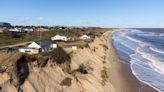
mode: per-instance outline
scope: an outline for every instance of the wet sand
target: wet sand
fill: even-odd
[[[130,65],[127,63],[121,63],[123,67],[122,66],[123,70],[123,76],[125,76],[125,80],[129,81],[129,85],[130,84],[134,87],[136,88],[134,89],[138,90],[135,92],[159,92],[149,86],[139,81],[132,73],[131,68],[130,70]]]
[[[117,54],[115,49],[112,44],[112,40],[110,35],[109,37],[108,46],[109,47],[108,54],[108,62],[110,66],[109,69],[109,80],[112,84],[116,90],[114,91],[117,92],[157,92],[156,90],[147,85],[142,83],[138,80],[137,79],[132,73],[132,72],[130,68],[130,64],[126,63],[126,64],[121,62]]]

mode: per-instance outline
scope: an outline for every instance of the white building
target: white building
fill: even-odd
[[[23,30],[20,28],[12,28],[10,29],[9,30],[9,31],[16,32],[21,32]]]
[[[40,50],[39,49],[29,48],[21,48],[20,47],[19,52],[23,53],[32,54],[36,54],[40,53]]]
[[[53,44],[52,43],[51,48],[57,48],[57,44]]]
[[[51,37],[51,40],[55,41],[56,40],[67,41],[68,40],[66,36],[63,36],[57,35],[53,37]]]
[[[35,31],[31,28],[24,28],[24,30],[22,31],[29,32]]]
[[[21,48],[20,47],[19,52],[23,53],[32,54],[37,54],[41,52],[47,52],[51,50],[49,49],[57,48],[57,44],[56,43],[52,43],[52,41],[36,41],[34,42],[33,42],[26,47],[25,48]]]
[[[77,46],[72,46],[72,50],[75,51],[77,50]]]
[[[83,35],[78,38],[82,39],[90,39],[90,37],[91,36]]]
[[[6,28],[0,27],[0,33],[3,33],[5,29]]]
[[[33,48],[38,49],[42,48],[40,44],[42,42],[38,43],[40,42],[33,42],[26,47],[28,48]]]

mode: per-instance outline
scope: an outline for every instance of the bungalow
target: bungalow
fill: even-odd
[[[24,28],[23,31],[26,32],[30,32],[34,31],[33,28]]]
[[[41,52],[47,52],[51,50],[49,49],[56,48],[57,48],[57,44],[52,42],[53,41],[48,40],[46,41],[35,41],[28,45],[27,47],[19,49],[19,52],[23,53],[32,54],[37,54]]]
[[[57,36],[51,37],[51,40],[56,41],[58,40],[63,41],[67,41],[69,39],[65,36],[55,35]]]
[[[22,32],[22,29],[20,28],[12,28],[10,29],[9,30],[9,31],[14,32]]]
[[[84,35],[83,35],[78,38],[85,40],[86,39],[90,39],[90,36]]]

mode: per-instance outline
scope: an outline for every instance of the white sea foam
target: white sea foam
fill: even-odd
[[[144,33],[140,30],[134,29],[130,29],[128,30],[132,33]]]
[[[150,47],[151,50],[156,52],[159,53],[164,54],[164,51],[160,50],[156,48]]]
[[[164,75],[164,61],[161,61],[160,58],[158,58],[151,54],[144,51],[143,49],[139,48],[136,50],[136,54],[137,53],[141,54],[142,57],[152,62],[152,63],[154,67],[155,68],[157,68],[155,70],[160,73]]]
[[[164,33],[160,33],[159,37],[160,36],[164,36]]]
[[[114,37],[113,38],[114,41],[118,43],[123,45],[124,47],[120,48],[122,49],[127,48],[125,49],[130,49],[134,51],[134,53],[128,56],[132,57],[131,58],[130,64],[131,62],[131,68],[133,73],[136,77],[139,80],[152,87],[160,92],[164,92],[164,61],[161,60],[164,60],[163,53],[164,55],[164,51],[156,48],[151,44],[144,42],[138,39],[134,38],[131,36],[128,35],[137,35],[135,34],[142,36],[153,36],[154,34],[154,37],[163,36],[163,34],[158,35],[155,33],[150,32],[148,33],[137,30],[128,30],[128,32],[121,32]],[[123,51],[125,53],[129,50],[120,50]],[[115,40],[116,39],[118,40]]]
[[[130,40],[138,43],[142,43],[142,41],[136,39],[129,36],[126,36],[126,38]]]
[[[137,35],[144,36],[160,36],[158,34],[151,32],[143,32]]]
[[[136,78],[140,81],[146,84],[155,89],[159,92],[164,92],[164,84],[163,86],[164,81],[163,76],[159,75],[153,71],[150,71],[153,69],[146,68],[142,66],[142,64],[133,63],[132,65],[131,63],[131,68],[133,75],[135,75]],[[158,81],[153,81],[155,80],[160,80]],[[132,60],[131,62],[133,62]]]
[[[155,57],[150,54],[144,54],[146,53],[142,54],[143,57],[148,60],[151,61],[156,71],[164,75],[164,62],[161,61]]]
[[[155,72],[153,71],[152,62],[147,62],[147,60],[140,56],[142,55],[138,53],[136,53],[129,56],[131,56],[131,62],[130,60],[131,64],[131,68],[132,72],[136,77],[137,79],[146,84],[159,91],[159,92],[163,92],[164,88],[163,89],[164,85],[162,85],[164,82],[164,80],[163,75],[162,75],[157,72]],[[158,79],[158,81],[153,81],[156,79]]]

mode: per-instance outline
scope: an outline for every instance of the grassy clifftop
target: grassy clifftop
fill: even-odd
[[[57,34],[62,35],[73,37],[78,37],[80,35],[84,34],[88,34],[90,32],[98,32],[96,33],[100,32],[99,33],[104,31],[103,29],[99,29],[99,31],[96,30],[98,29],[91,29],[93,30],[89,29],[69,29],[65,30],[59,30],[43,31],[36,31],[25,33],[9,32],[7,31],[3,33],[0,33],[0,47],[4,47],[5,46],[17,44],[27,42],[34,41],[40,39],[40,35],[42,40],[49,39],[53,36]]]

